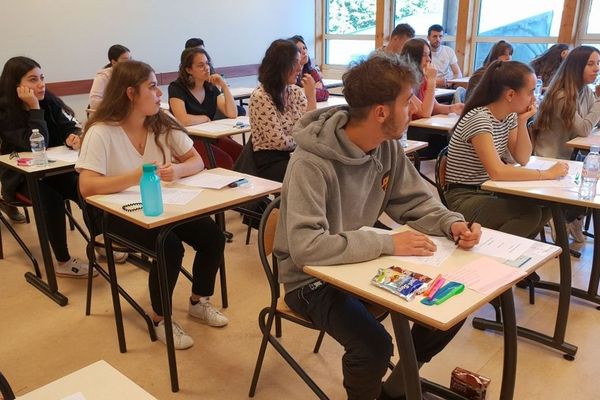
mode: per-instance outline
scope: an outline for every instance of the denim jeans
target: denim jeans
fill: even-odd
[[[393,350],[392,339],[381,323],[368,311],[361,300],[326,283],[316,281],[286,294],[285,300],[289,307],[311,321],[345,347],[345,353],[342,362],[345,389],[350,400],[372,400],[379,396],[381,389],[381,381],[386,371]],[[463,321],[448,331],[441,331],[414,324],[412,334],[418,362],[428,362],[450,342],[462,325]]]

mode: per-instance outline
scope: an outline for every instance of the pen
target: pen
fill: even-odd
[[[242,185],[248,183],[248,180],[244,178],[241,178],[227,185],[230,186],[228,187],[234,188]]]
[[[475,213],[467,225],[467,229],[471,230],[472,225],[478,217],[483,207],[478,208]],[[457,238],[455,241],[455,245],[457,245],[457,247],[460,240],[460,236],[459,234]]]

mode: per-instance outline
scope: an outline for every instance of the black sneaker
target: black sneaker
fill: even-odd
[[[9,219],[15,223],[24,223],[26,222],[26,218],[24,214],[19,211],[18,208],[12,205],[8,204],[4,202],[0,202],[0,210],[2,210],[9,218]]]

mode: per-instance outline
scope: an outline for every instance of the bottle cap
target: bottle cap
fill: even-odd
[[[143,172],[155,172],[156,170],[156,165],[152,163],[145,163],[147,164],[143,164]]]
[[[600,153],[600,146],[596,145],[592,145],[590,148],[590,152]]]

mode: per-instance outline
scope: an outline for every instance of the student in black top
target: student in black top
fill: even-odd
[[[7,60],[0,77],[0,137],[2,141],[0,152],[4,154],[30,151],[29,138],[33,129],[38,129],[43,136],[47,147],[66,145],[77,150],[80,146],[80,128],[72,110],[57,97],[45,89],[44,77],[39,64],[28,57],[15,57]],[[47,224],[49,241],[58,263],[56,270],[57,276],[80,278],[87,278],[88,266],[71,257],[67,247],[65,212],[64,203],[65,199],[77,201],[77,174],[73,172],[45,178],[39,182],[40,196]],[[17,192],[27,193],[27,185],[22,175],[15,172],[3,169],[1,174],[2,194],[5,200],[14,201]]]
[[[208,122],[214,119],[218,109],[226,118],[237,118],[237,107],[228,86],[219,74],[210,74],[211,60],[207,52],[203,49],[195,47],[184,50],[182,54],[178,78],[170,84],[168,88],[170,111],[182,125],[187,126]]]

